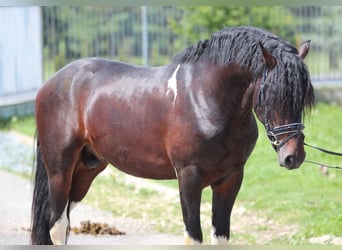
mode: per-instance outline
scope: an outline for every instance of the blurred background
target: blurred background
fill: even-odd
[[[33,139],[35,128],[33,103],[37,91],[44,81],[69,62],[84,57],[99,57],[147,66],[158,66],[168,64],[174,55],[222,28],[241,25],[250,25],[267,29],[298,47],[306,40],[311,40],[310,52],[305,60],[310,72],[315,91],[317,106],[306,119],[304,132],[309,143],[342,152],[342,108],[342,6],[318,6],[296,7],[272,6],[171,6],[95,7],[83,6],[79,7],[59,6],[44,7],[32,6],[28,7],[0,7],[0,168],[29,178],[32,170]],[[268,142],[263,127],[259,124],[260,135],[255,149],[246,166],[245,177],[232,218],[232,244],[342,244],[342,171],[307,164],[292,173],[278,167],[277,158]],[[87,204],[110,212],[119,217],[131,217],[148,220],[158,231],[182,235],[183,228],[178,200],[165,198],[161,188],[151,188],[150,184],[141,188],[131,182],[127,183],[127,176],[116,171],[96,179],[85,200]],[[210,238],[210,192],[206,190],[202,200],[205,239]],[[342,165],[342,158],[329,156],[307,149],[307,158],[333,165]],[[177,181],[158,181],[165,187],[170,188],[177,194]]]
[[[175,54],[200,40],[208,38],[210,34],[225,27],[241,25],[251,25],[261,27],[269,30],[299,47],[301,43],[307,40],[312,40],[310,55],[306,60],[311,73],[312,80],[316,86],[329,85],[340,85],[342,78],[342,45],[341,41],[342,33],[341,21],[342,11],[342,6],[314,6],[302,7],[264,6],[252,7],[206,6],[186,7],[174,6],[164,7],[160,6],[106,7],[79,7],[60,6],[56,7],[0,7],[0,28],[1,32],[0,41],[0,88],[1,106],[15,102],[17,97],[19,103],[33,98],[36,90],[49,76],[68,63],[82,57],[100,57],[148,66],[155,66],[167,64]],[[33,111],[28,107],[24,105],[21,110],[3,110],[0,117],[7,118],[13,112],[18,114]]]

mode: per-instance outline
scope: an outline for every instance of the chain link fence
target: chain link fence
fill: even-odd
[[[127,7],[74,7],[61,6],[57,7],[42,7],[43,28],[44,80],[70,61],[83,57],[101,57],[143,65],[154,66],[167,64],[175,54],[198,40],[208,38],[211,33],[230,25],[253,25],[268,29],[299,46],[302,41],[312,40],[310,55],[306,58],[312,77],[313,81],[340,81],[342,77],[342,67],[341,63],[342,51],[341,44],[342,28],[341,24],[342,6],[287,7],[279,6],[240,7],[234,11],[244,13],[243,17],[230,11],[226,22],[216,24],[217,29],[210,31],[210,26],[199,17],[199,24],[188,27],[188,23],[197,23],[192,13],[205,13],[202,15],[222,15],[222,7],[210,7],[212,12],[207,14],[203,6],[193,7],[187,7],[171,6],[167,7],[153,6],[145,7],[141,6]]]

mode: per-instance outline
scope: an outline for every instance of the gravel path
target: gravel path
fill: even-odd
[[[168,244],[173,245],[182,244],[183,240],[181,236],[177,236],[158,233],[152,230],[151,226],[141,222],[140,220],[115,218],[108,212],[96,210],[86,205],[79,204],[71,213],[71,226],[80,226],[80,221],[91,219],[92,222],[105,222],[121,231],[125,232],[125,235],[117,236],[96,236],[80,234],[77,235],[72,233],[70,235],[68,244],[75,245],[153,245]],[[30,226],[30,212],[32,188],[29,181],[18,176],[14,175],[0,169],[0,188],[1,192],[0,201],[0,219],[1,223],[0,232],[0,245],[24,245],[29,244],[29,232],[27,231]]]
[[[117,236],[112,236],[108,235],[98,236],[71,233],[67,244],[76,245],[169,245],[183,244],[183,237],[179,236],[158,233],[153,230],[151,226],[141,221],[133,219],[114,218],[109,212],[100,211],[88,206],[82,204],[78,204],[71,213],[71,227],[79,227],[81,221],[88,220],[95,222],[106,223],[117,228],[119,230],[125,232],[125,235]],[[2,169],[0,169],[0,231],[0,245],[24,245],[29,244],[29,235],[31,203],[32,192],[33,188],[29,180],[23,178]],[[31,174],[32,163],[33,143],[32,138],[21,135],[14,132],[9,133],[0,131],[0,167],[17,172],[23,172]]]

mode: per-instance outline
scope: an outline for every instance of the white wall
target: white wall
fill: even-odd
[[[42,24],[41,11],[40,7],[33,6],[31,7],[0,7],[0,96],[19,93],[34,91],[42,84],[42,69]]]

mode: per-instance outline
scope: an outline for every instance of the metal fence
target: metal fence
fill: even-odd
[[[167,64],[175,54],[198,40],[208,38],[210,34],[224,27],[234,25],[253,25],[268,29],[299,46],[305,40],[312,40],[311,50],[306,60],[311,73],[313,81],[338,82],[342,79],[342,30],[341,21],[342,7],[336,6],[288,7],[278,6],[238,7],[234,8],[202,6],[192,7],[167,6],[104,7],[71,7],[61,6],[59,7],[42,7],[43,33],[44,79],[69,62],[78,58],[96,56],[138,64],[152,66]],[[218,24],[211,23],[220,20],[220,15],[224,15],[226,21]]]
[[[74,7],[64,6],[44,7],[33,6],[29,7],[0,7],[1,22],[0,51],[0,118],[7,118],[14,114],[21,115],[33,112],[33,101],[37,90],[45,80],[62,67],[73,60],[84,57],[100,57],[148,66],[164,65],[170,62],[172,57],[185,48],[203,39],[209,38],[210,34],[222,28],[240,25],[252,25],[267,29],[298,46],[305,40],[312,40],[310,52],[306,59],[314,85],[342,85],[342,26],[340,25],[342,17],[342,6],[318,6],[296,7],[270,6],[155,6],[107,7],[88,6]]]

